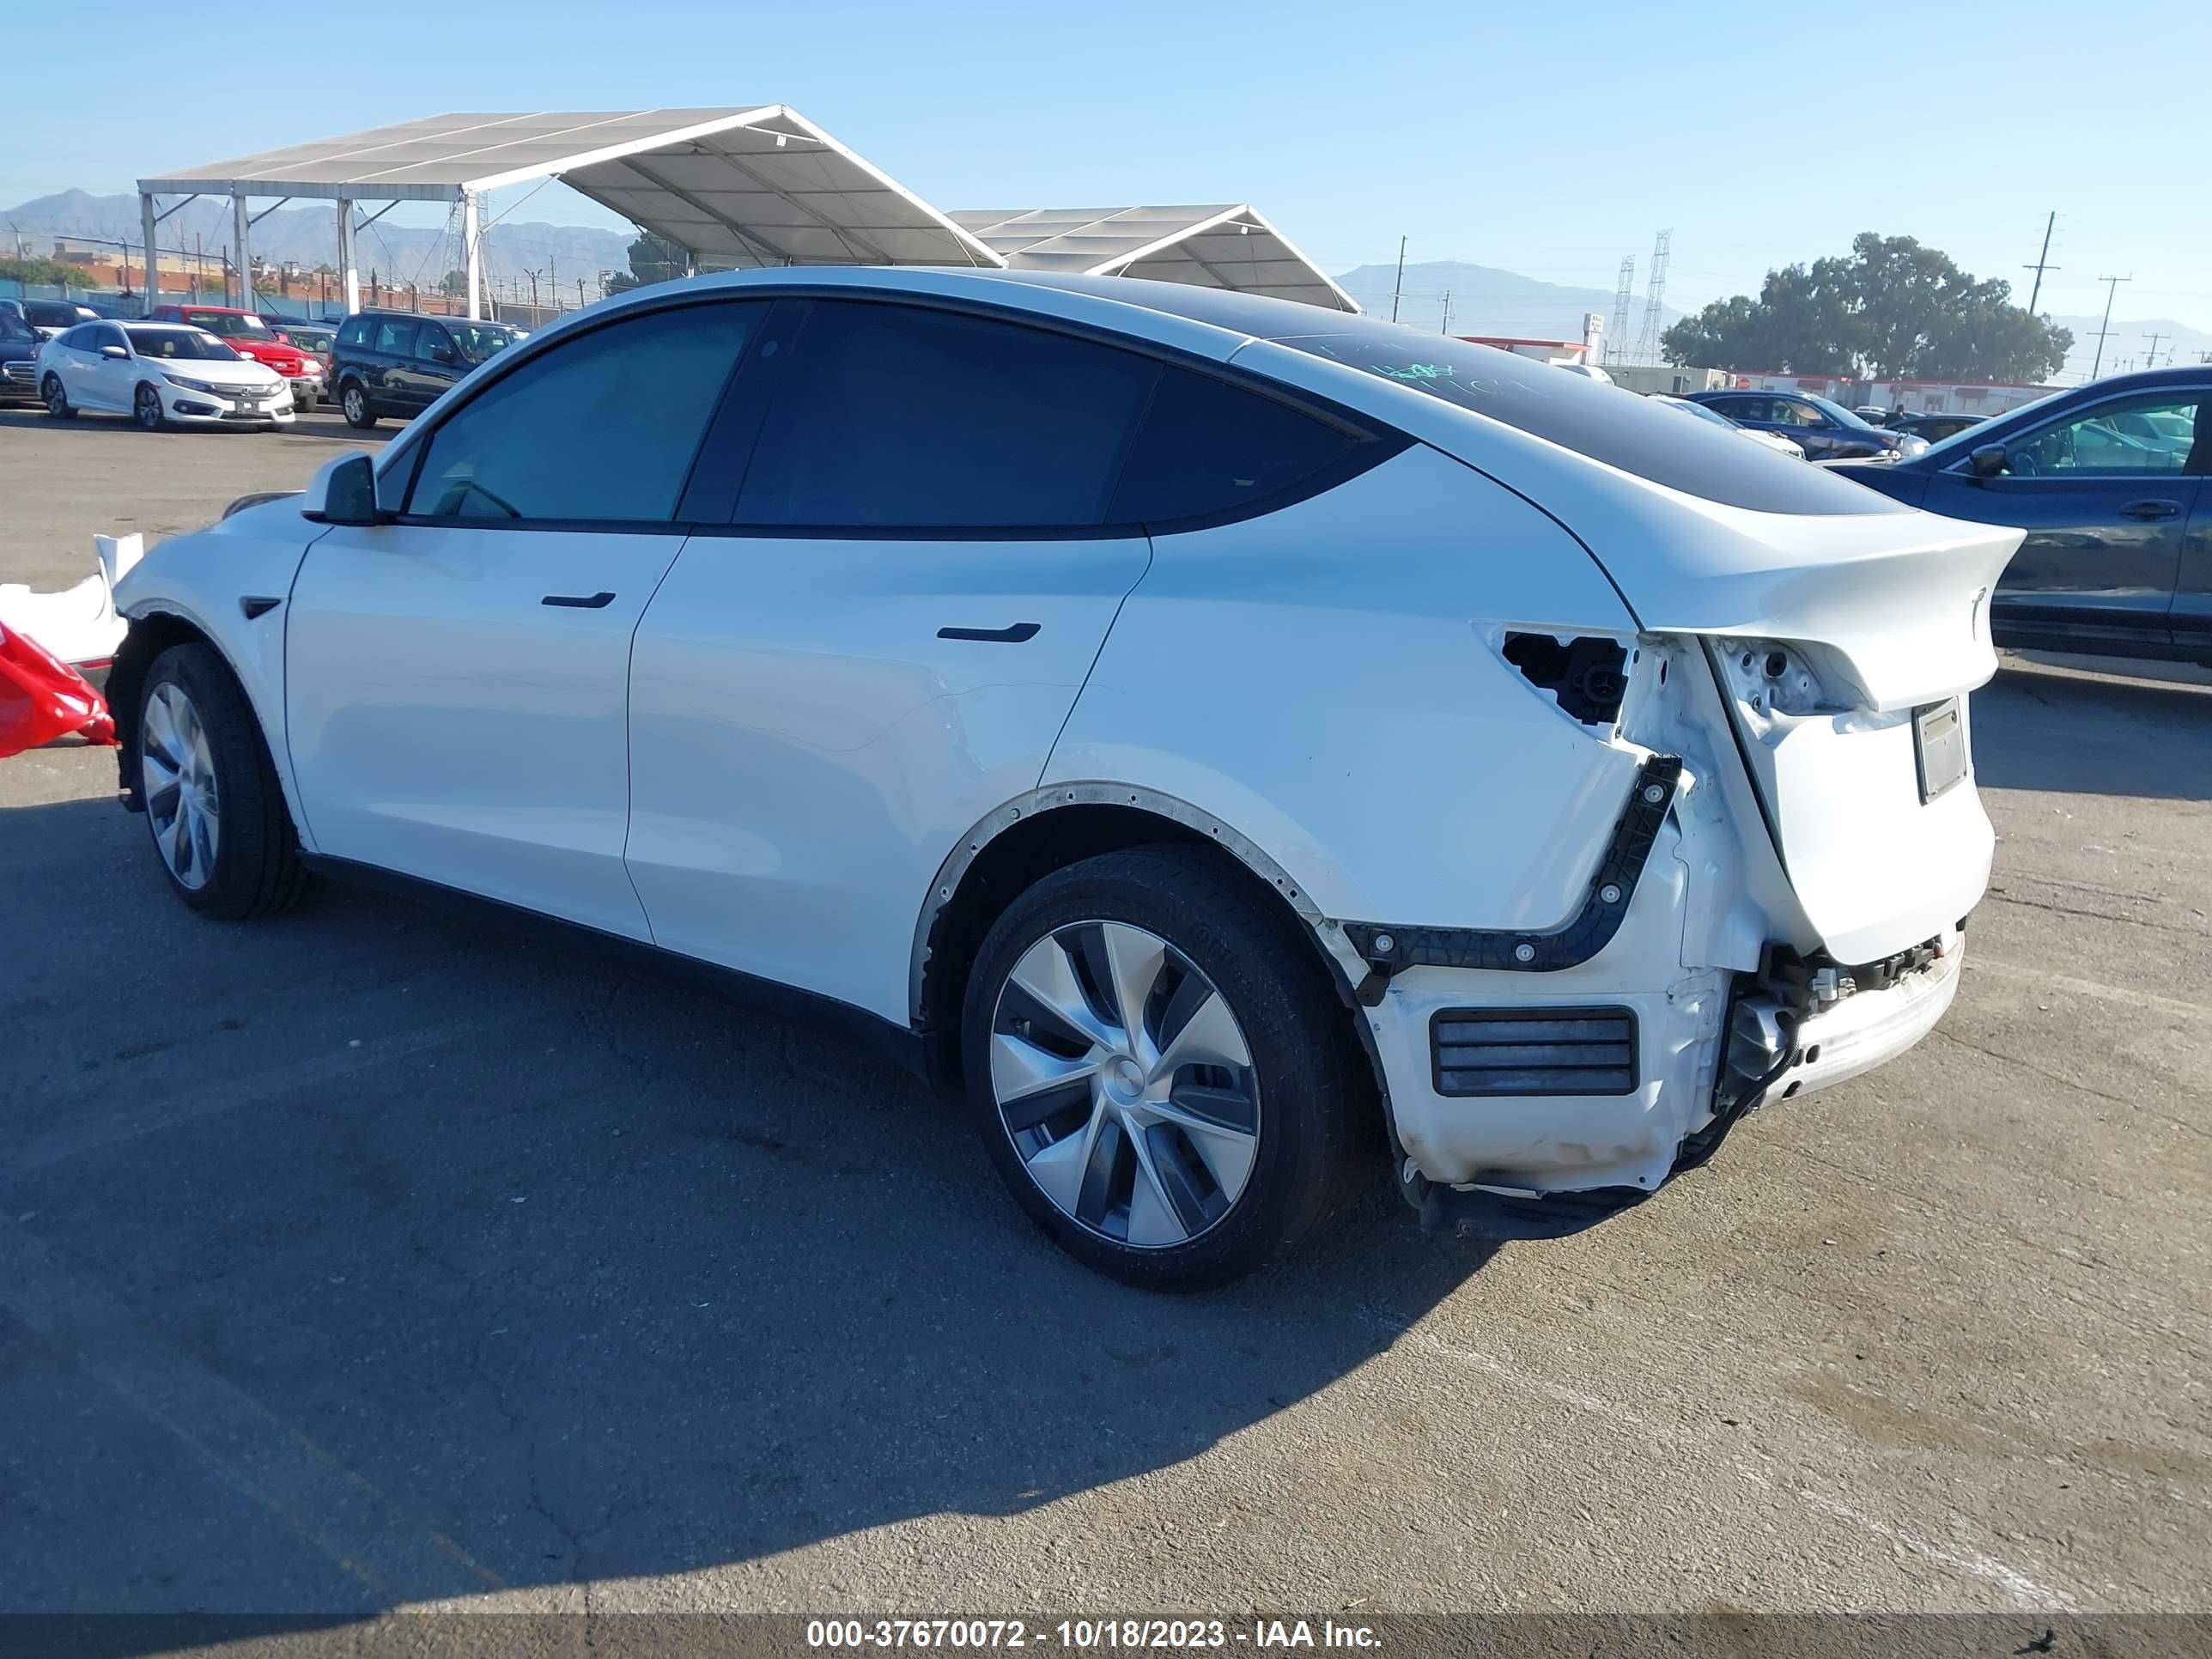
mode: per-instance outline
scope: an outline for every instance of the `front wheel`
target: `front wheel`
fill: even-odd
[[[134,393],[133,418],[143,429],[159,432],[165,424],[165,415],[159,394],[150,385],[140,385]]]
[[[364,388],[356,383],[349,383],[342,390],[340,403],[343,417],[349,425],[360,429],[372,429],[377,423],[378,418],[373,410]]]
[[[41,395],[47,414],[52,418],[64,420],[76,418],[78,412],[70,403],[64,388],[58,375],[50,374],[46,376],[41,387]]]
[[[1349,1151],[1370,1093],[1357,1069],[1344,1011],[1328,988],[1321,959],[1291,917],[1268,908],[1200,849],[1162,845],[1091,858],[1048,877],[1015,901],[985,939],[969,980],[963,1016],[963,1069],[992,1158],[1024,1211],[1065,1250],[1096,1270],[1141,1287],[1182,1291],[1219,1285],[1249,1273],[1295,1243],[1331,1210],[1346,1188]]]
[[[204,643],[173,646],[156,658],[147,676],[137,717],[138,788],[157,857],[173,892],[191,908],[220,919],[238,920],[282,911],[298,901],[306,882],[293,824],[251,706],[221,658]]]

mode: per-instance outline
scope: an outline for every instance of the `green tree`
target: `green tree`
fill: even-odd
[[[628,252],[630,272],[608,274],[601,283],[605,293],[611,295],[634,288],[684,277],[690,269],[690,258],[685,250],[673,241],[648,232],[642,234],[630,244]]]
[[[30,285],[57,286],[66,289],[91,289],[97,285],[93,276],[81,267],[48,257],[36,256],[27,258],[0,258],[0,276]]]
[[[2073,337],[2010,302],[2011,285],[2001,280],[1977,280],[1943,253],[1910,237],[1856,236],[1850,253],[1769,271],[1758,300],[1741,295],[1715,302],[1668,330],[1662,343],[1668,362],[1688,367],[1765,368],[1790,373],[1852,374],[1862,378],[2039,381],[2063,365]]]
[[[468,277],[465,269],[455,269],[448,271],[441,281],[438,290],[447,296],[460,297],[467,295]]]

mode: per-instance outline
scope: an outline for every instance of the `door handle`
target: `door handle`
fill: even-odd
[[[1027,641],[1041,631],[1040,624],[1025,621],[999,629],[984,629],[947,626],[938,629],[938,637],[941,639],[995,642],[1019,643]]]
[[[2180,509],[2179,501],[2161,499],[2146,499],[2126,503],[2118,508],[2119,515],[2131,520],[2160,520],[2178,516]]]
[[[550,594],[542,597],[541,605],[548,606],[592,609],[605,608],[617,597],[612,592],[601,591],[589,596]]]

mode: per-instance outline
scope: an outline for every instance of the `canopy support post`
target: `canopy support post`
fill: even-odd
[[[353,218],[354,204],[351,199],[341,197],[337,204],[337,248],[338,263],[343,283],[343,301],[348,316],[360,310],[360,287],[356,259]]]
[[[240,308],[251,313],[255,307],[249,244],[250,219],[246,196],[236,192],[234,196],[234,252],[240,279]]]
[[[140,195],[141,222],[146,271],[141,316],[150,317],[158,301],[158,256],[156,246],[156,217],[155,198],[152,193],[141,191]]]
[[[465,190],[463,193],[463,236],[466,266],[467,316],[471,320],[479,319],[483,314],[481,307],[482,274],[478,197],[473,190]]]

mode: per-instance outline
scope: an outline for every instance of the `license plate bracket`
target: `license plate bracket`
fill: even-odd
[[[1965,780],[1968,768],[1966,730],[1959,699],[1954,697],[1915,709],[1913,716],[1914,741],[1920,796],[1923,804],[1931,802]]]

